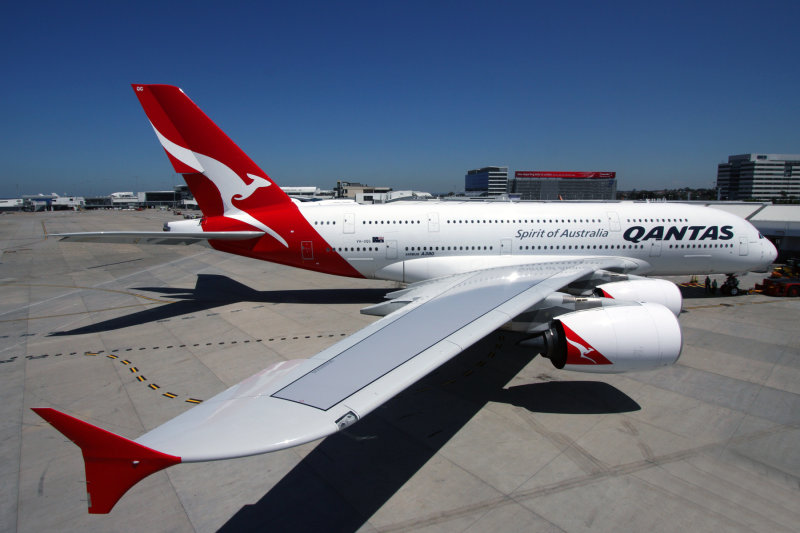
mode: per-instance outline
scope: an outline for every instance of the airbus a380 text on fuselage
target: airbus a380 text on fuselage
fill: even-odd
[[[352,425],[384,402],[495,329],[506,328],[527,334],[522,344],[552,361],[556,368],[588,372],[619,372],[650,369],[676,362],[683,344],[677,317],[681,308],[680,291],[670,282],[641,276],[765,271],[776,257],[776,250],[749,222],[722,211],[693,205],[654,203],[541,203],[438,201],[364,205],[338,200],[302,203],[291,199],[178,88],[164,85],[132,86],[175,171],[182,174],[203,212],[203,219],[168,222],[164,232],[104,232],[60,235],[64,241],[154,244],[206,243],[217,250],[334,275],[392,280],[408,284],[362,312],[383,317],[362,330],[307,359],[281,361],[131,441],[48,407],[33,409],[83,449],[90,513],[107,513],[130,487],[151,473],[178,463],[224,459],[274,451],[312,441]]]

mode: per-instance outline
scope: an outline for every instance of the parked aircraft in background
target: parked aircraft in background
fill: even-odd
[[[334,275],[393,280],[409,285],[386,295],[387,300],[362,311],[383,318],[308,359],[281,361],[137,438],[128,440],[51,408],[33,410],[82,448],[85,461],[90,513],[107,513],[130,487],[149,474],[180,462],[210,461],[270,452],[316,440],[350,425],[493,330],[503,327],[528,334],[530,345],[559,368],[589,372],[623,372],[673,364],[679,357],[682,341],[678,319],[682,298],[675,284],[641,275],[691,274],[766,271],[776,256],[776,249],[746,221],[722,211],[690,205],[618,203],[401,202],[384,205],[364,205],[338,200],[302,203],[292,200],[179,89],[164,85],[132,85],[173,167],[184,177],[204,215],[202,219],[169,222],[167,232],[105,232],[61,235],[66,241],[168,244],[206,243],[217,250]]]

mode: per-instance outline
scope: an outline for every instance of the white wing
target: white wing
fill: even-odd
[[[599,269],[625,269],[625,258],[588,258],[577,260],[493,268],[418,283],[391,295],[399,309],[309,359],[280,362],[260,372],[134,440],[130,441],[52,409],[38,407],[35,411],[83,449],[90,495],[90,513],[108,512],[127,489],[148,474],[176,463],[215,460],[270,452],[316,440],[352,424],[460,352],[564,286]]]
[[[138,444],[181,457],[183,461],[201,461],[263,453],[297,445],[323,437],[362,417],[442,364],[561,287],[600,268],[616,267],[621,260],[611,258],[496,268],[448,277],[423,284],[424,296],[414,296],[414,287],[401,293],[404,299],[412,299],[407,305],[309,359],[279,363],[249,378],[137,439]]]

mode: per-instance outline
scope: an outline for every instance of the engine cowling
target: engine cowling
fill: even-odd
[[[675,316],[679,316],[682,305],[682,295],[677,285],[669,281],[660,279],[636,279],[624,281],[612,282],[598,285],[593,292],[597,296],[627,301],[658,303],[668,308]]]
[[[654,302],[598,308],[561,315],[553,321],[551,327],[543,336],[545,346],[542,355],[550,359],[556,367],[583,372],[614,373],[638,370],[646,370],[675,363],[679,358],[682,347],[682,334],[676,316],[663,305]]]

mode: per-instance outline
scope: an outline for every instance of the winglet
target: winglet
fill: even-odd
[[[51,408],[31,408],[41,417],[81,448],[84,457],[89,505],[88,511],[92,514],[104,514],[109,512],[120,498],[136,483],[151,474],[168,467],[181,462],[180,457],[162,453],[63,413]]]

